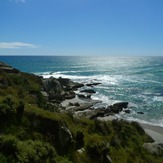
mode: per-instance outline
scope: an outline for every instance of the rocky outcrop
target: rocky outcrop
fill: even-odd
[[[13,73],[19,73],[20,71],[2,62],[0,62],[0,72]]]
[[[71,99],[75,97],[74,89],[75,91],[75,89],[83,86],[83,84],[78,83],[74,82],[69,79],[65,78],[59,78],[57,79],[53,77],[51,77],[47,79],[43,79],[43,88],[44,92],[47,92],[48,96],[48,97],[50,101],[55,99],[61,101],[65,99]]]

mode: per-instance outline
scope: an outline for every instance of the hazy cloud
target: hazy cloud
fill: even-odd
[[[25,3],[27,1],[25,0],[14,0],[19,3],[20,2],[21,3]]]
[[[0,42],[0,49],[15,49],[16,47],[16,49],[25,47],[26,48],[36,48],[37,46],[33,44],[28,43],[16,42],[9,42],[11,43],[4,42]]]

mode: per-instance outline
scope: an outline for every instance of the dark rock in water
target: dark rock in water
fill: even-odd
[[[123,110],[125,113],[130,114],[131,110],[127,109]]]
[[[92,89],[84,89],[86,90],[82,90],[79,92],[91,93],[95,93],[97,92]]]
[[[128,106],[128,102],[119,102],[112,105],[114,107],[123,108],[127,108]]]
[[[110,106],[110,111],[114,113],[118,113],[117,114],[123,110],[121,109],[123,108],[119,107]]]
[[[112,105],[107,107],[106,109],[106,113],[113,112],[113,113],[117,113],[117,114],[123,110],[123,108],[127,108],[128,106],[128,102],[118,102],[120,103],[116,103]],[[126,113],[129,113],[129,110],[127,110]]]
[[[88,99],[89,98],[90,99],[91,98],[91,94],[85,95],[81,94],[77,94],[78,98]]]
[[[100,84],[102,83],[88,83],[90,84],[86,84],[86,86],[95,86]]]
[[[78,94],[76,95],[80,98],[86,98],[86,96],[82,94]]]
[[[84,84],[80,83],[74,82],[67,78],[60,78],[62,77],[58,78],[59,83],[67,90],[75,90],[76,89],[84,86]]]
[[[140,111],[138,112],[136,113],[138,114],[143,114],[145,113]]]
[[[91,98],[91,94],[90,94],[85,97],[90,98]]]

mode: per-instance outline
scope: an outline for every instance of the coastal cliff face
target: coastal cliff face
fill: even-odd
[[[82,111],[83,105],[75,103],[68,109],[61,104],[64,100],[74,98],[76,95],[74,91],[84,86],[80,83],[75,83],[68,79],[57,78],[42,79],[44,78],[31,74],[24,73],[10,66],[0,62],[0,162],[77,162],[75,163],[84,162],[105,163],[114,162],[118,163],[127,162],[163,162],[163,157],[150,154],[142,147],[145,142],[152,142],[152,139],[147,136],[142,128],[137,123],[133,122],[129,123],[121,120],[116,120],[104,122],[100,121],[95,118],[89,119],[91,117],[97,117],[97,111],[89,116],[84,116],[84,111],[81,116],[76,116],[76,112]],[[107,111],[112,111],[126,108],[128,103],[120,103],[109,107]],[[90,96],[86,98],[88,104],[84,107],[91,111],[93,102],[89,100]],[[101,109],[98,115],[105,114],[107,110]]]

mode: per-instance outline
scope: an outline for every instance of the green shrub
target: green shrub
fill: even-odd
[[[90,158],[99,160],[101,162],[109,151],[108,142],[107,142],[101,137],[100,137],[96,134],[94,135],[92,135],[88,140],[86,146],[86,150],[87,154]]]

